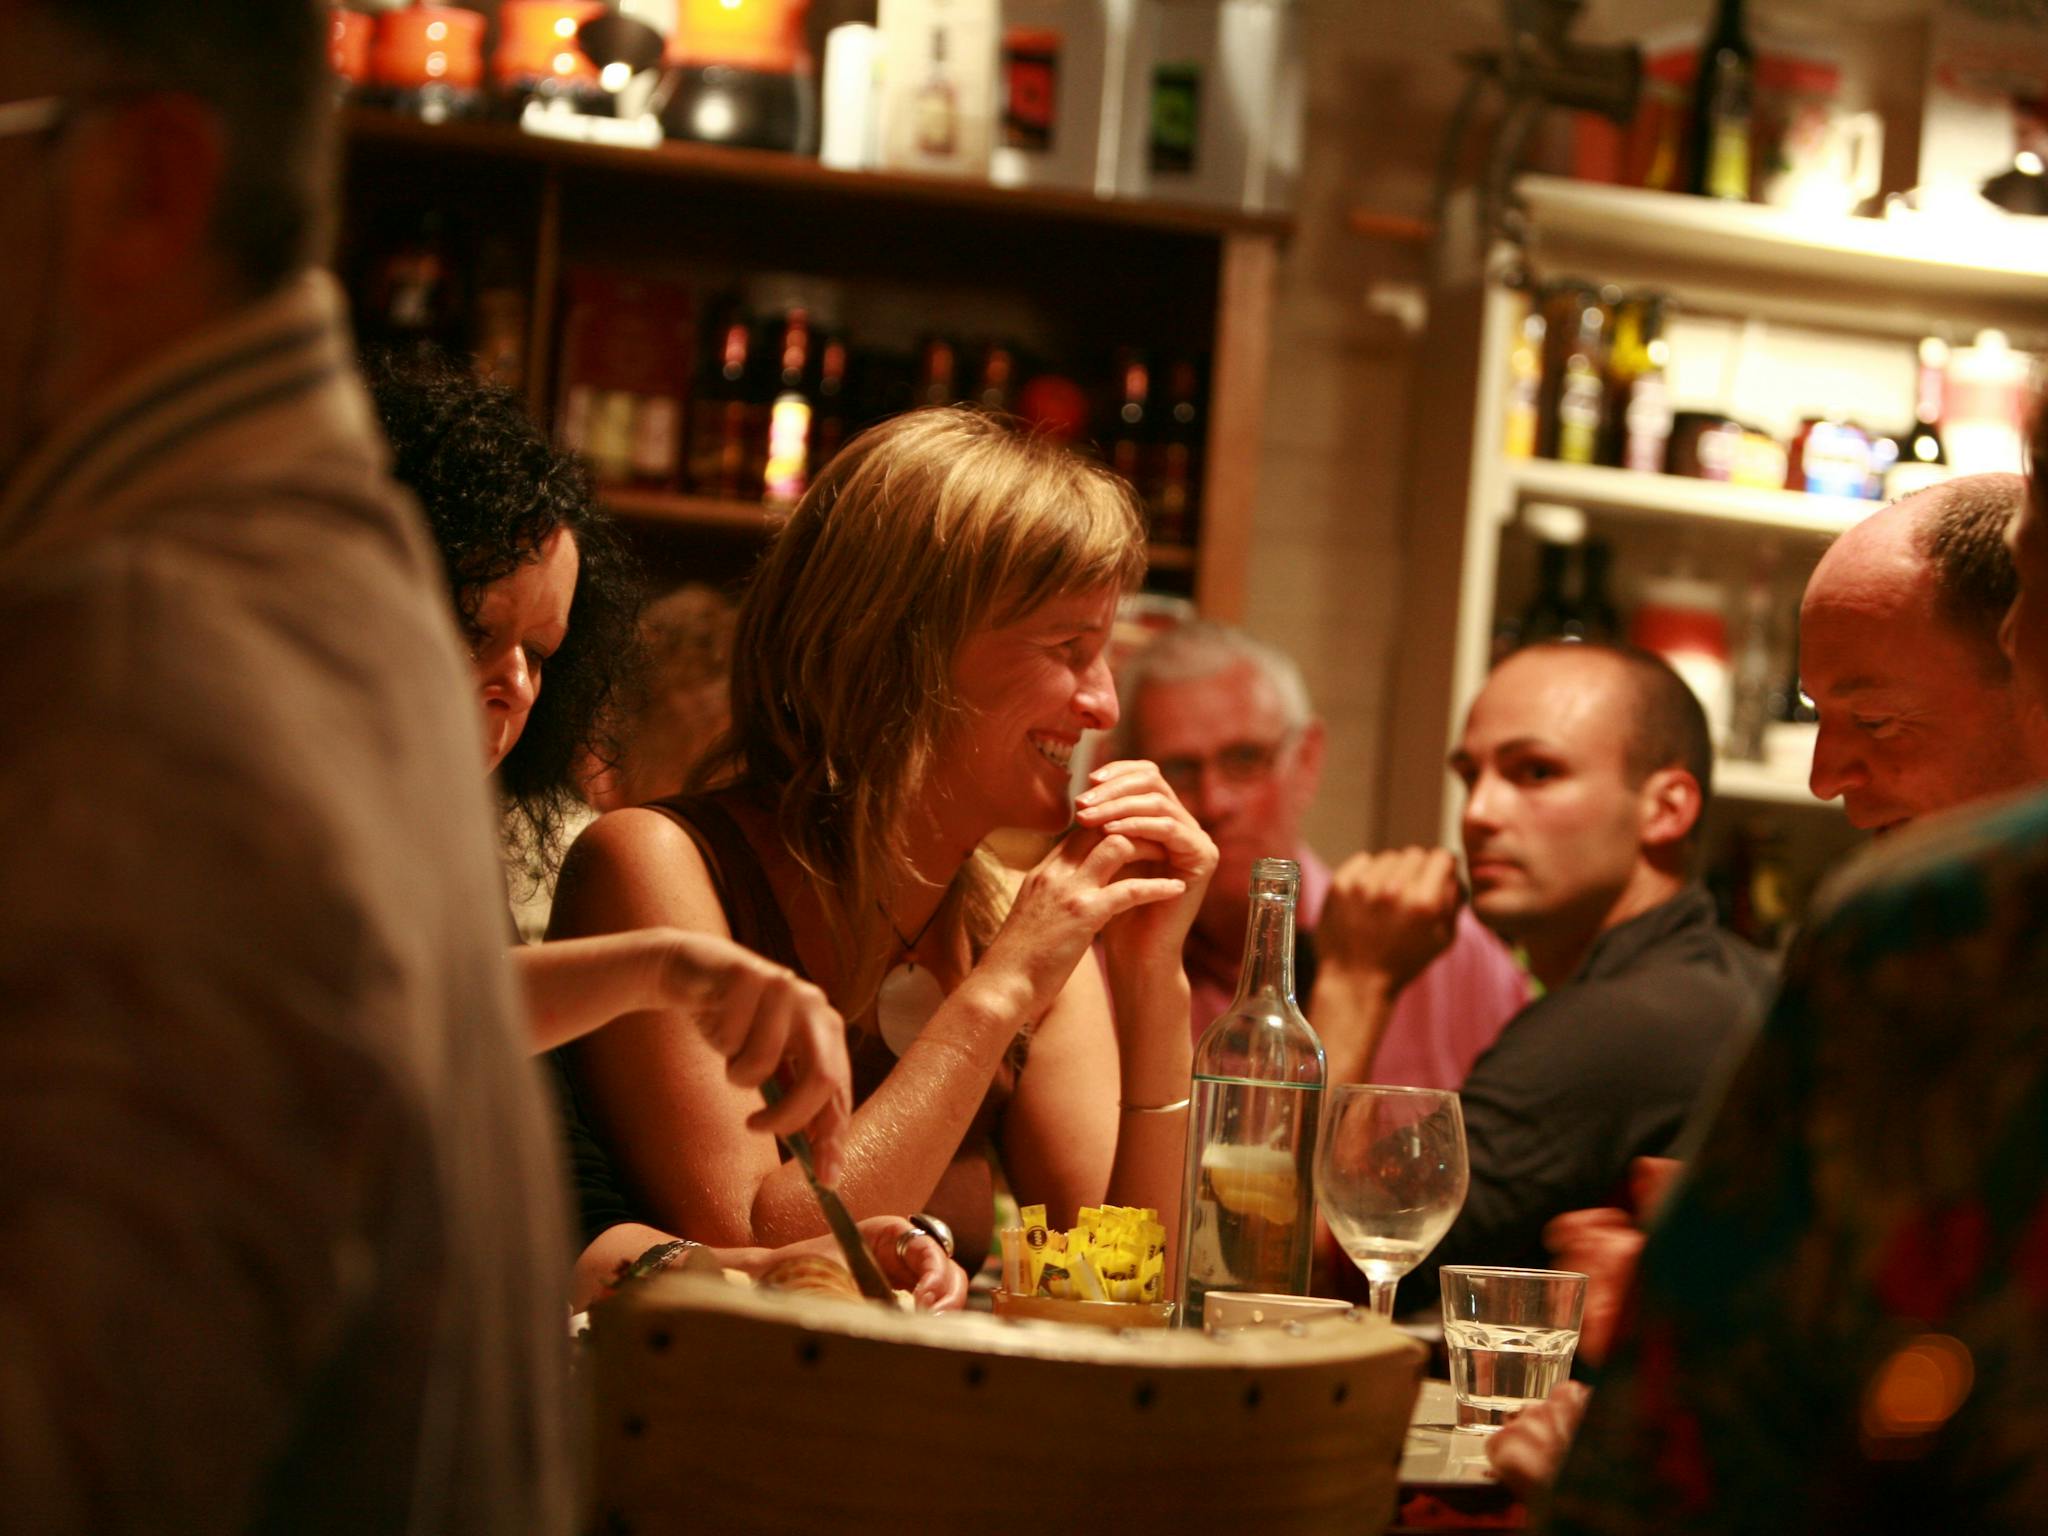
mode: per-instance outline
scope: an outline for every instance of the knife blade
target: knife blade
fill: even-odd
[[[821,1185],[815,1174],[811,1150],[807,1135],[799,1130],[781,1138],[801,1168],[862,1296],[895,1305],[896,1294],[863,1240],[854,1221],[834,1189]],[[781,1084],[772,1077],[762,1084],[763,1097],[772,1107],[782,1096]]]

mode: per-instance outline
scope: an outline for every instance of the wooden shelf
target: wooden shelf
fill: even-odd
[[[1713,795],[1715,799],[1767,803],[1841,813],[1840,800],[1821,802],[1812,796],[1805,771],[1793,772],[1762,763],[1744,760],[1717,758],[1714,767]]]
[[[1734,303],[1740,311],[1862,331],[1922,335],[1942,326],[1998,325],[2022,337],[2048,335],[2048,232],[2039,222],[1995,215],[1959,220],[1914,215],[1890,220],[1804,214],[1775,208],[1527,174],[1516,185],[1530,216],[1530,253],[1547,273],[1594,272],[1605,280],[1667,288],[1700,303]]]
[[[616,517],[629,522],[680,529],[770,536],[778,530],[785,516],[783,510],[760,503],[625,487],[600,487],[597,498],[605,510]],[[1198,565],[1198,551],[1191,546],[1156,544],[1148,546],[1148,566],[1161,571],[1191,571]]]
[[[1559,502],[1592,511],[1645,519],[1719,522],[1772,529],[1824,538],[1832,538],[1882,505],[1878,501],[1746,487],[1688,477],[1533,459],[1510,462],[1506,471],[1507,499],[1499,514],[1506,521],[1521,503],[1533,501]]]
[[[453,152],[540,165],[571,166],[680,181],[743,183],[752,187],[780,188],[794,195],[955,208],[976,214],[1005,213],[1038,220],[1054,219],[1212,236],[1246,233],[1282,238],[1292,233],[1293,219],[1286,215],[1130,199],[1100,198],[1088,193],[1038,188],[1001,188],[987,182],[900,173],[847,171],[826,167],[813,158],[777,152],[673,141],[646,150],[575,142],[526,134],[508,122],[476,121],[435,124],[373,108],[355,106],[344,111],[345,132],[352,143]]]
[[[607,512],[627,521],[709,531],[723,531],[771,535],[782,525],[784,510],[761,503],[625,487],[599,487],[598,499]]]

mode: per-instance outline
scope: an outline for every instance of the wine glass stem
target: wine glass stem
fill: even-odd
[[[1399,1282],[1395,1280],[1373,1280],[1368,1282],[1371,1310],[1380,1316],[1391,1319],[1393,1315],[1395,1295]]]

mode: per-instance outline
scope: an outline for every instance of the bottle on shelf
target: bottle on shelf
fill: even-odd
[[[1755,762],[1765,759],[1765,735],[1772,715],[1774,682],[1779,676],[1776,646],[1773,582],[1775,551],[1766,546],[1753,565],[1744,595],[1742,628],[1733,671],[1729,732],[1722,748],[1729,758]]]
[[[913,105],[914,136],[917,150],[922,154],[934,157],[950,157],[956,150],[959,126],[958,92],[947,68],[947,33],[943,26],[934,26],[930,32],[930,60],[927,77],[916,93]]]
[[[1599,290],[1584,283],[1563,283],[1553,290],[1548,309],[1549,365],[1546,369],[1542,447],[1546,456],[1562,462],[1589,465],[1596,463],[1606,408],[1607,331],[1610,312]]]
[[[1009,412],[1016,373],[1015,353],[1005,342],[997,341],[989,343],[983,355],[975,401],[982,409],[994,412]]]
[[[751,322],[742,308],[735,304],[711,331],[712,348],[698,388],[691,418],[688,463],[690,488],[698,494],[736,500],[755,500],[761,493],[761,461],[765,456],[765,442],[757,450],[756,439],[765,437],[765,413],[755,399],[754,339]]]
[[[1185,359],[1174,362],[1167,371],[1166,408],[1162,418],[1150,502],[1152,538],[1162,544],[1187,545],[1193,538],[1195,483],[1200,457],[1199,373],[1194,363]]]
[[[1538,566],[1536,590],[1521,616],[1515,632],[1517,645],[1528,645],[1557,640],[1585,639],[1583,622],[1568,592],[1572,545],[1545,540],[1537,544]]]
[[[516,391],[523,385],[527,339],[527,289],[506,240],[495,236],[484,239],[478,255],[472,345],[477,375],[486,382]]]
[[[363,313],[365,333],[378,344],[401,351],[429,348],[452,349],[460,343],[461,304],[446,218],[439,208],[429,208],[419,215],[409,230],[382,255],[371,271]]]
[[[1664,336],[1665,301],[1660,294],[1630,295],[1617,310],[1609,366],[1606,436],[1600,462],[1644,472],[1663,471],[1674,418],[1667,378],[1670,345]]]
[[[943,336],[926,337],[919,349],[914,404],[920,407],[956,404],[960,398],[957,376],[957,354],[953,344]]]
[[[1744,22],[1743,0],[1717,0],[1715,19],[1701,46],[1694,95],[1688,192],[1724,200],[1749,201],[1752,195],[1752,139],[1756,59]]]
[[[770,506],[793,507],[809,483],[813,404],[806,391],[812,347],[810,314],[802,306],[792,306],[785,312],[777,355],[776,389],[769,411],[762,497]]]
[[[681,402],[672,394],[661,393],[634,397],[628,469],[632,483],[642,489],[672,493],[678,488],[680,465]]]
[[[1180,1242],[1180,1322],[1201,1327],[1204,1298],[1213,1289],[1302,1295],[1307,1290],[1314,1239],[1313,1162],[1326,1069],[1323,1047],[1294,999],[1294,953],[1299,867],[1287,859],[1259,859],[1251,874],[1251,913],[1237,995],[1195,1046]]]
[[[1529,274],[1524,268],[1508,278],[1508,289],[1518,312],[1512,331],[1508,365],[1508,389],[1503,422],[1503,453],[1509,459],[1527,459],[1536,455],[1539,437],[1546,318]]]
[[[1136,488],[1145,484],[1148,440],[1148,410],[1150,391],[1150,374],[1144,355],[1134,348],[1119,349],[1116,360],[1116,414],[1111,433],[1109,459],[1111,468]]]
[[[815,475],[835,455],[847,436],[850,403],[848,386],[849,350],[846,338],[839,334],[827,334],[820,345],[816,408],[813,413],[810,458],[811,473]]]
[[[1952,471],[1940,428],[1945,409],[1945,384],[1951,349],[1940,337],[1928,337],[1919,342],[1915,421],[1909,433],[1900,440],[1898,456],[1886,473],[1883,487],[1883,497],[1890,501],[1948,479]]]
[[[1622,638],[1623,628],[1619,612],[1609,594],[1609,580],[1612,562],[1612,549],[1605,539],[1586,540],[1580,550],[1581,578],[1576,618],[1581,638],[1593,643],[1610,643]]]

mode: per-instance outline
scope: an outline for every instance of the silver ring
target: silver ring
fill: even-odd
[[[928,1236],[940,1247],[948,1259],[954,1258],[955,1248],[953,1235],[947,1223],[931,1214],[919,1212],[908,1217],[909,1227],[898,1238],[896,1248],[898,1259],[906,1258],[909,1244],[918,1235]]]

